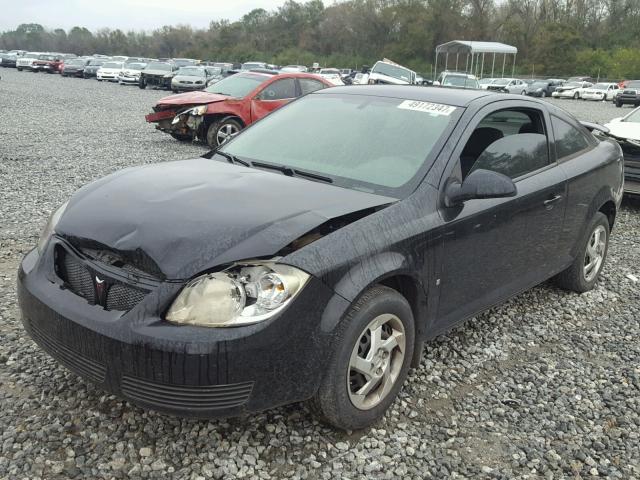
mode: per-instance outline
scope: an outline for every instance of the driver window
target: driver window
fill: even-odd
[[[485,117],[477,126],[469,138],[460,156],[460,164],[463,181],[473,170],[481,168],[505,173],[512,178],[532,172],[549,164],[546,132],[541,111],[530,109],[506,109],[493,112]],[[516,151],[513,147],[522,142],[523,150],[526,144],[535,150],[520,155],[513,155]],[[501,155],[501,149],[503,154],[499,164],[488,159]],[[537,137],[530,137],[533,133]]]
[[[291,78],[288,78],[276,81],[267,86],[259,95],[259,99],[267,101],[274,100],[290,99],[296,97],[296,90],[295,79]]]

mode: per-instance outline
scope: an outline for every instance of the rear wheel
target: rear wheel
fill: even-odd
[[[17,71],[22,71],[23,69],[21,67],[17,67]]]
[[[414,321],[411,308],[406,299],[399,292],[378,284],[366,292],[354,303],[346,316],[336,328],[334,337],[335,343],[330,356],[325,375],[316,394],[309,404],[315,413],[326,422],[338,428],[352,430],[368,427],[380,418],[394,401],[406,378],[411,362],[414,346]]]
[[[617,108],[621,108],[622,107],[622,103],[618,100],[616,100],[615,104]]]
[[[138,85],[140,89],[145,89],[146,87],[146,83],[145,81],[141,79],[142,80],[140,80]]]
[[[588,228],[585,236],[582,241],[574,262],[569,268],[555,277],[555,281],[560,287],[580,293],[586,292],[594,288],[605,262],[608,249],[610,229],[608,218],[602,212],[597,212],[594,217]]]
[[[212,122],[207,129],[206,138],[207,144],[212,148],[216,148],[227,142],[241,131],[243,127],[237,119],[231,117],[227,117]]]
[[[577,91],[575,94],[574,92],[573,98],[576,100],[580,98],[579,94]]]

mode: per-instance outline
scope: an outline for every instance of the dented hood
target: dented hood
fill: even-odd
[[[155,264],[165,277],[171,279],[186,279],[213,267],[234,261],[274,255],[294,240],[330,219],[361,210],[391,203],[396,199],[334,186],[272,172],[202,158],[132,168],[115,173],[82,188],[71,199],[56,228],[56,233],[76,245],[86,243],[97,244],[121,254],[141,254]]]
[[[158,105],[183,105],[202,104],[206,104],[223,101],[232,98],[228,96],[201,91],[190,92],[168,96],[163,98],[158,101]]]

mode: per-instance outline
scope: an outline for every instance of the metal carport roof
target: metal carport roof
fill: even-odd
[[[464,63],[464,71],[473,74],[479,78],[483,77],[485,65],[485,57],[488,53],[490,58],[487,60],[491,62],[491,77],[493,77],[496,66],[496,55],[502,55],[502,76],[503,78],[506,65],[506,59],[508,55],[513,55],[512,72],[512,77],[514,73],[516,57],[518,51],[516,47],[497,42],[455,40],[437,46],[434,65],[434,80],[437,80],[438,60],[441,54],[445,56],[444,70],[448,69],[450,65],[455,67],[456,72]],[[452,57],[450,64],[450,57]]]
[[[436,53],[467,53],[472,54],[485,53],[508,54],[517,54],[518,50],[516,47],[497,42],[473,41],[467,41],[455,40],[436,46]]]

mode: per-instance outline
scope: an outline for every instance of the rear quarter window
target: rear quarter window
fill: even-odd
[[[571,124],[555,116],[551,116],[552,126],[554,131],[556,155],[558,160],[565,158],[570,157],[591,147],[593,143],[582,130]]]

